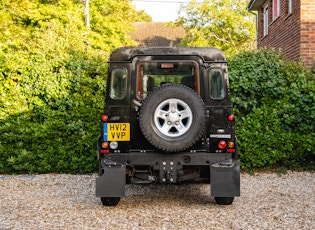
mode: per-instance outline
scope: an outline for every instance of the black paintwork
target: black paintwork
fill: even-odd
[[[104,154],[100,152],[101,148],[102,133],[98,141],[98,158],[100,162],[100,176],[97,180],[96,189],[98,196],[109,197],[121,196],[121,192],[115,193],[116,189],[121,187],[121,183],[126,183],[121,179],[118,185],[113,184],[105,186],[108,181],[112,181],[111,176],[122,178],[122,174],[126,174],[128,183],[134,182],[143,183],[149,182],[170,183],[177,183],[182,181],[207,177],[215,183],[211,186],[213,196],[234,197],[240,194],[239,164],[237,157],[237,142],[235,134],[234,120],[230,121],[226,118],[232,113],[228,79],[227,61],[223,53],[215,48],[189,48],[167,47],[146,48],[124,47],[112,52],[108,61],[108,71],[107,90],[110,86],[112,69],[123,68],[127,70],[127,96],[119,100],[110,98],[109,89],[106,93],[104,112],[109,118],[113,117],[118,118],[118,122],[130,123],[130,141],[118,142],[119,146],[116,150],[109,149],[109,153]],[[138,71],[137,67],[142,61],[168,61],[193,61],[197,66],[199,81],[196,87],[197,92],[205,104],[208,120],[204,136],[190,148],[180,152],[169,153],[158,149],[149,143],[143,135],[139,126],[139,112],[143,100],[137,96],[137,77]],[[224,85],[226,94],[223,99],[215,100],[210,97],[207,75],[210,68],[216,68],[222,70],[224,74]],[[217,147],[220,140],[231,141],[235,142],[234,152],[228,152],[227,148],[222,150]],[[117,170],[113,173],[108,173],[111,167],[116,167],[121,164],[127,170]]]

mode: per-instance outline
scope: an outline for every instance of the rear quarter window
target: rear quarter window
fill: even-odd
[[[122,68],[118,68],[120,69],[113,69],[111,73],[110,92],[110,97],[113,99],[118,99],[116,100],[122,99],[126,96],[127,90],[126,85],[127,87],[127,70]]]
[[[210,95],[211,99],[220,100],[225,98],[226,92],[225,93],[224,78],[223,71],[220,69],[210,69],[208,73],[209,77],[209,83]]]

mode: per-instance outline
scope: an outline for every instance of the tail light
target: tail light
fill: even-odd
[[[228,115],[227,119],[229,120],[227,121],[234,121],[235,119],[234,115],[233,114],[229,114],[231,115]]]
[[[230,153],[235,153],[236,151],[235,147],[235,143],[233,141],[229,141],[227,145],[228,147],[227,152]]]
[[[108,154],[109,152],[109,143],[107,141],[103,141],[101,144],[101,149],[99,150],[100,154],[101,155]],[[110,118],[106,115],[102,115],[101,117],[101,121],[103,122],[107,122],[109,119]]]
[[[103,115],[102,114],[101,119],[103,122],[107,122],[108,120],[108,116],[107,115]]]
[[[102,150],[101,148],[100,150],[100,154],[108,154],[109,152],[109,148],[108,150],[109,145],[108,142],[102,142],[101,145]]]
[[[221,149],[221,150],[225,149],[227,145],[225,141],[220,141],[218,145],[219,149]]]

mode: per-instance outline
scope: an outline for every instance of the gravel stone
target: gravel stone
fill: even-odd
[[[126,185],[126,195],[116,207],[103,207],[99,198],[95,197],[95,185],[96,175],[72,175],[64,174],[22,175],[14,176],[0,175],[0,229],[150,229],[269,229],[315,229],[315,172],[290,172],[280,176],[270,173],[258,173],[254,175],[241,174],[241,197],[236,197],[233,204],[229,206],[220,206],[215,203],[214,198],[210,197],[210,185],[201,183],[174,185],[175,184],[163,185],[154,184],[148,185]]]

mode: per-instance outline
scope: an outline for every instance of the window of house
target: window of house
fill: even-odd
[[[293,10],[293,0],[288,0],[288,14],[291,14]]]
[[[276,18],[280,16],[280,0],[273,0],[273,20],[277,19]]]
[[[264,6],[263,9],[263,36],[266,36],[268,33],[268,4]]]

